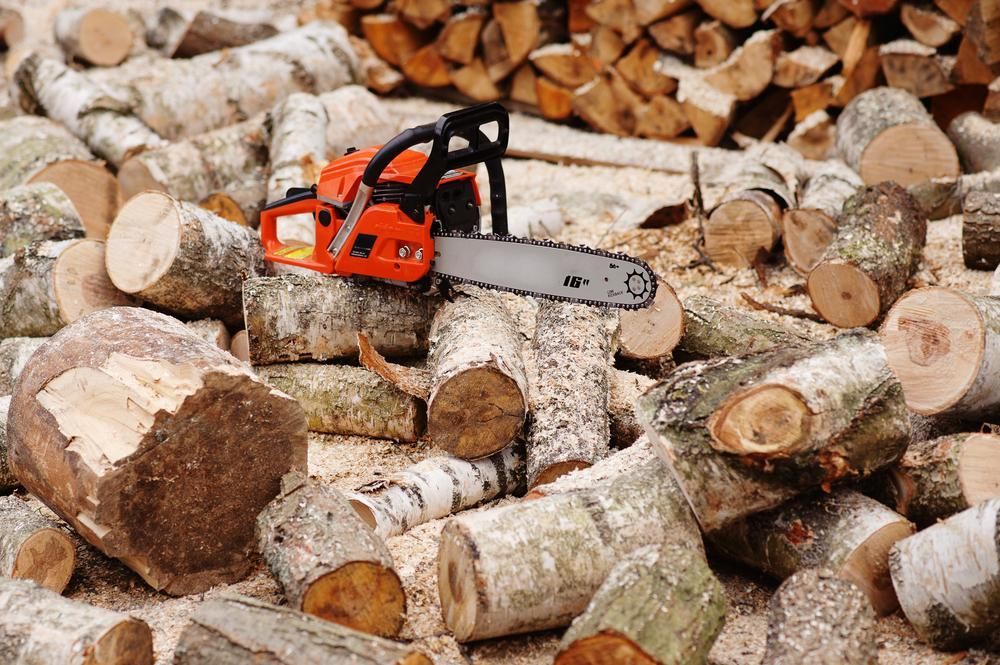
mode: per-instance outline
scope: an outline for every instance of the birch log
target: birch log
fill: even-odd
[[[1000,339],[997,323],[1000,319],[1000,299],[987,296],[972,296],[953,289],[936,287],[912,290],[901,298],[888,315],[880,333],[885,346],[889,364],[902,385],[908,408],[922,415],[950,414],[971,417],[987,416],[1000,402],[1000,371],[995,360]]]
[[[8,256],[32,242],[48,240],[65,240],[82,237],[85,231],[79,215],[69,198],[56,186],[45,181],[33,184],[15,186],[0,194],[0,256]]]
[[[78,239],[34,243],[0,260],[0,335],[7,337],[42,337],[52,335],[64,326],[91,312],[109,307],[131,304],[131,299],[114,287],[108,278],[104,265],[105,244],[95,240]]]
[[[781,325],[730,306],[706,296],[691,296],[684,301],[685,330],[678,349],[690,354],[704,358],[747,355],[782,347],[802,346],[811,343],[810,339]]]
[[[948,136],[954,144],[967,173],[1000,170],[1000,126],[976,112],[966,112],[956,117],[948,126]]]
[[[12,395],[17,380],[30,358],[39,347],[47,341],[48,337],[11,337],[0,340],[0,395]]]
[[[426,424],[426,408],[423,401],[402,391],[373,372],[363,368],[344,365],[309,363],[283,363],[257,367],[255,371],[266,382],[297,400],[305,412],[310,430],[332,434],[353,435],[410,442],[416,441],[423,435]]]
[[[95,66],[114,66],[124,61],[131,51],[134,39],[142,39],[142,35],[134,35],[129,20],[120,13],[102,8],[77,8],[63,10],[57,15],[54,27],[55,37],[66,54],[68,59],[76,59]]]
[[[524,454],[521,446],[516,443],[488,457],[470,461],[445,456],[428,458],[406,469],[363,486],[347,494],[351,504],[365,522],[382,538],[399,535],[420,524],[471,508],[480,503],[511,494],[523,494],[525,487]]]
[[[879,87],[861,93],[850,102],[837,120],[837,149],[839,157],[858,173],[866,185],[874,185],[890,179],[905,187],[938,177],[957,177],[960,172],[959,160],[954,147],[948,138],[937,126],[920,101],[908,92],[897,88]]]
[[[313,665],[317,663],[349,662],[353,665],[433,665],[432,661],[410,646],[363,633],[282,607],[277,607],[254,599],[232,595],[224,595],[203,602],[181,634],[175,652],[174,665],[244,665],[266,654],[268,665]]]
[[[48,119],[35,116],[21,116],[0,122],[0,192],[18,185],[40,182],[48,182],[60,188],[71,201],[79,214],[88,236],[103,240],[120,204],[120,191],[114,177],[98,162],[82,142],[62,126]]]
[[[189,59],[148,58],[129,61],[118,67],[91,71],[88,76],[109,91],[112,96],[131,105],[135,114],[161,137],[172,140],[196,135],[252,117],[273,107],[276,102],[297,91],[319,93],[359,80],[358,63],[343,27],[328,21],[314,21],[302,27],[253,44],[228,50],[224,59],[217,53],[208,53]]]
[[[991,499],[959,513],[900,542],[893,549],[890,556],[892,578],[903,612],[920,637],[937,649],[954,650],[968,646],[995,634],[995,620],[1000,602],[1000,564],[996,545],[1000,512],[1000,499]]]
[[[11,395],[0,397],[0,493],[6,493],[17,488],[19,484],[8,463],[7,424],[9,410],[11,399]]]
[[[56,593],[62,593],[69,581],[74,569],[76,556],[74,543],[66,533],[54,522],[42,516],[17,496],[1,496],[0,501],[0,577],[31,580]]]
[[[233,356],[202,340],[174,319],[148,310],[120,307],[98,311],[65,328],[34,354],[22,374],[11,403],[7,434],[11,469],[24,486],[65,520],[89,543],[134,569],[152,588],[176,595],[201,592],[213,585],[238,581],[253,567],[253,533],[255,516],[278,492],[280,478],[288,471],[306,466],[306,423],[300,407],[289,397],[265,385]]]
[[[909,441],[910,423],[899,385],[888,370],[883,349],[875,337],[856,331],[810,347],[780,349],[752,356],[684,364],[640,399],[637,408],[652,443],[672,469],[704,531],[711,532],[755,512],[772,508],[801,492],[849,478],[865,476],[899,459]]]
[[[679,342],[684,330],[684,314],[680,301],[672,287],[664,281],[659,280],[657,291],[651,304],[645,309],[621,311],[619,318],[618,353],[627,358],[641,360],[649,360],[658,359],[669,355]]]
[[[835,237],[807,278],[806,290],[816,311],[829,323],[844,328],[868,326],[881,317],[906,290],[908,281],[919,266],[926,238],[927,219],[917,202],[901,187],[893,183],[883,183],[860,190],[844,204],[840,221]]]
[[[811,662],[816,665],[876,665],[878,658],[877,626],[874,615],[863,592],[853,584],[829,571],[820,569],[807,569],[792,576],[782,584],[770,601],[766,648],[763,663],[767,665],[798,665]]]
[[[554,665],[573,665],[581,663],[640,663],[654,665],[684,665],[704,662],[725,621],[726,600],[723,588],[709,567],[702,553],[683,544],[674,542],[642,547],[630,554],[614,567],[591,601],[584,613],[577,617],[562,639]]]
[[[429,332],[434,313],[441,301],[397,286],[356,282],[348,279],[287,274],[279,277],[252,278],[244,283],[244,307],[251,362],[256,365],[312,359],[317,361],[358,357],[357,331],[365,332],[375,349],[388,356],[412,356],[427,352]]]
[[[406,611],[406,599],[401,580],[394,569],[392,559],[385,544],[357,514],[343,495],[332,487],[287,477],[283,481],[282,493],[262,511],[257,520],[258,546],[269,568],[282,587],[291,607],[352,629],[385,637],[394,637],[401,631]]]
[[[656,454],[648,438],[644,434],[631,445],[613,453],[589,467],[564,474],[552,482],[536,486],[527,494],[527,498],[536,498],[585,490],[591,490],[603,486],[641,466],[655,460]]]
[[[659,461],[655,459],[603,487],[551,496],[451,518],[442,532],[438,561],[440,598],[446,623],[458,641],[465,642],[562,626],[586,609],[588,602],[620,559],[641,546],[675,540],[691,549],[701,549],[700,534],[679,488]],[[609,538],[607,529],[609,524],[620,525]]]
[[[833,242],[844,204],[863,184],[859,176],[842,162],[831,160],[822,164],[808,179],[795,207],[786,211],[783,218],[783,236],[784,254],[790,266],[801,275],[807,275],[820,261],[829,245]]]
[[[134,197],[122,208],[109,233],[106,259],[108,275],[117,288],[173,313],[190,318],[218,318],[230,326],[239,327],[243,319],[241,291],[244,279],[263,273],[263,251],[256,233],[188,203],[177,200],[162,192],[149,191]]]
[[[57,663],[69,665],[89,665],[93,663],[128,663],[132,665],[152,665],[154,661],[152,632],[145,622],[121,613],[70,600],[29,581],[0,579],[0,652],[13,663]]]
[[[971,269],[994,270],[1000,263],[1000,200],[1000,194],[981,192],[970,192],[963,201],[962,250],[965,266]]]
[[[807,568],[824,568],[858,586],[879,615],[887,615],[896,610],[898,605],[889,575],[888,560],[889,551],[894,544],[914,532],[913,525],[903,517],[873,499],[849,489],[838,489],[832,493],[795,499],[772,511],[756,514],[713,533],[710,541],[729,557],[782,580]]]

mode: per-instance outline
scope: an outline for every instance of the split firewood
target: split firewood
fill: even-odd
[[[46,241],[34,243],[17,251],[14,255],[0,259],[0,292],[4,305],[0,310],[0,335],[7,337],[42,337],[52,335],[64,326],[91,312],[109,307],[132,304],[132,299],[117,289],[109,280],[105,267],[105,244],[95,240],[77,239],[62,241]]]
[[[367,14],[361,18],[361,28],[366,41],[370,44],[378,56],[390,64],[399,67],[408,60],[425,44],[425,40],[415,28],[403,21],[396,14]]]
[[[569,471],[591,465],[607,453],[610,435],[608,419],[609,371],[613,363],[617,320],[602,310],[582,305],[559,303],[543,303],[538,310],[535,333],[527,363],[531,420],[527,431],[527,475],[529,488],[548,482]],[[574,428],[565,427],[572,421]]]
[[[965,26],[969,11],[976,0],[933,0],[934,5],[961,26]]]
[[[389,94],[401,86],[405,81],[403,74],[382,59],[378,55],[367,41],[352,34],[350,40],[352,47],[357,55],[361,72],[361,78],[366,88],[380,94]]]
[[[40,182],[10,188],[0,194],[0,256],[9,256],[19,249],[37,241],[74,239],[84,236],[84,228],[78,212],[63,191],[51,183]]]
[[[998,34],[1000,30],[1000,2],[996,0],[976,0],[968,14],[966,20],[964,34],[974,43],[980,59],[986,66],[995,69],[996,65],[1000,64],[1000,38]]]
[[[606,75],[597,77],[573,91],[573,111],[588,123],[600,131],[621,136],[628,136],[636,133],[636,122],[638,109],[642,104],[642,99],[633,91],[616,70],[609,70]]]
[[[647,464],[656,462],[656,454],[647,437],[643,435],[627,446],[609,455],[591,466],[564,474],[552,482],[536,486],[526,495],[530,499],[582,491],[591,491],[596,488],[606,486],[615,480]]]
[[[406,596],[386,545],[357,514],[342,493],[332,487],[289,476],[282,480],[282,493],[261,512],[257,520],[258,546],[270,570],[281,585],[292,608],[362,632],[388,637],[396,637],[402,627],[406,612]]]
[[[154,661],[152,632],[145,622],[121,613],[65,598],[54,592],[27,580],[5,580],[0,577],[0,651],[13,663],[39,662],[76,664],[95,663],[128,663],[136,665],[152,665]]]
[[[967,173],[1000,170],[1000,126],[988,120],[978,113],[970,112],[961,114],[952,121],[948,128],[948,136],[953,141]]]
[[[452,70],[449,75],[452,85],[462,94],[477,102],[485,102],[499,100],[502,95],[501,90],[491,81],[482,59],[475,59],[469,65]]]
[[[286,275],[275,277],[252,278],[243,284],[243,302],[251,363],[260,365],[309,359],[319,361],[358,357],[357,331],[365,332],[376,350],[389,357],[412,356],[427,352],[431,322],[441,301],[397,286],[356,282],[346,279],[312,275]]]
[[[562,120],[570,117],[573,112],[573,91],[559,85],[542,76],[538,76],[535,80],[535,92],[538,108],[543,117],[552,120]]]
[[[62,126],[48,119],[35,116],[22,116],[0,122],[0,192],[22,184],[48,182],[60,188],[71,201],[79,214],[88,236],[103,240],[120,204],[120,191],[114,176],[96,160],[83,143]]]
[[[297,400],[305,412],[310,431],[381,438],[410,442],[418,440],[423,434],[426,426],[426,407],[422,401],[404,392],[369,370],[352,366],[310,363],[284,363],[257,367],[255,371],[264,381]]]
[[[1000,76],[987,87],[987,96],[982,111],[984,117],[993,122],[1000,122]]]
[[[278,30],[271,22],[236,20],[208,11],[197,11],[191,19],[171,8],[162,8],[154,20],[154,27],[147,32],[147,41],[165,57],[188,58],[206,53],[239,47],[272,37],[278,34]]]
[[[825,48],[818,46],[802,46],[797,49],[779,54],[774,65],[774,85],[790,88],[800,88],[817,83],[838,61],[836,54]]]
[[[753,0],[695,0],[705,13],[733,28],[747,28],[753,25],[757,20],[757,13]]]
[[[761,16],[761,20],[769,20],[779,29],[800,39],[806,38],[813,29],[819,4],[813,0],[777,0],[768,7]]]
[[[831,160],[821,164],[808,180],[799,198],[797,206],[786,211],[783,217],[783,237],[784,253],[790,267],[802,275],[807,275],[818,265],[837,234],[838,225],[844,205],[864,184],[854,171],[838,160]]]
[[[882,346],[874,335],[854,331],[814,346],[783,348],[752,356],[697,362],[681,366],[639,400],[637,410],[657,451],[671,466],[705,532],[711,532],[755,512],[771,508],[802,492],[850,477],[864,477],[900,458],[909,440],[910,421],[899,385],[889,371]],[[816,384],[816,373],[829,378]]]
[[[859,173],[866,184],[873,185],[886,180],[895,181],[904,187],[937,177],[957,177],[960,172],[957,154],[953,145],[937,126],[920,101],[909,92],[893,88],[883,87],[867,91],[854,98],[837,120],[837,145],[839,156],[853,169]]]
[[[465,65],[472,64],[481,31],[486,18],[486,13],[478,8],[472,7],[465,11],[452,16],[446,21],[439,34],[436,41],[437,48],[443,57],[451,61]]]
[[[899,542],[889,554],[892,579],[902,610],[920,638],[937,649],[958,650],[994,635],[998,600],[995,590],[999,570],[996,545],[1000,499],[990,499]]]
[[[524,64],[516,70],[511,79],[511,85],[508,97],[513,101],[521,103],[531,107],[538,107],[540,112],[545,116],[540,107],[540,102],[537,87],[537,77],[531,64]]]
[[[760,95],[773,80],[776,59],[780,49],[780,33],[774,29],[756,32],[731,53],[727,60],[706,73],[705,81],[722,92],[730,94],[740,101],[748,101]]]
[[[325,21],[315,21],[304,26],[249,45],[227,50],[223,58],[217,53],[208,53],[189,59],[146,58],[129,61],[117,67],[89,71],[88,77],[106,89],[113,98],[132,105],[135,114],[155,132],[168,140],[190,137],[252,117],[273,107],[277,101],[296,91],[318,93],[356,82],[358,63],[345,31],[340,25]],[[214,103],[219,99],[228,100],[225,104]]]
[[[530,61],[541,73],[558,84],[570,88],[576,88],[589,82],[597,76],[597,72],[593,64],[586,55],[571,44],[550,44],[533,51],[530,55]]]
[[[635,3],[630,0],[591,0],[585,7],[586,14],[592,21],[612,28],[621,34],[627,44],[634,42],[643,32],[637,16]]]
[[[961,26],[955,21],[931,6],[924,4],[915,4],[906,2],[900,8],[900,20],[918,42],[933,48],[942,47],[952,40],[961,30]]]
[[[0,576],[9,578],[31,580],[56,593],[62,593],[72,576],[76,560],[75,545],[69,536],[54,522],[41,515],[16,496],[0,496]]]
[[[0,340],[0,395],[12,395],[16,381],[30,358],[39,347],[49,339],[46,337],[8,337]]]
[[[828,570],[812,568],[795,574],[782,584],[770,601],[766,647],[763,663],[767,665],[798,665],[802,663],[836,663],[842,665],[876,665],[878,658],[877,627],[874,614],[865,596],[857,586]]]
[[[539,4],[530,0],[517,0],[519,1],[492,4],[492,13],[502,35],[508,56],[515,66],[520,65],[539,44],[542,23],[539,17]]]
[[[402,72],[409,81],[417,85],[432,88],[444,87],[450,84],[449,68],[447,63],[438,51],[436,46],[432,43],[420,48],[408,59],[402,64]]]
[[[795,112],[795,119],[800,122],[812,114],[839,105],[837,100],[840,92],[844,87],[845,83],[844,77],[838,74],[827,78],[815,84],[792,90],[790,94]]]
[[[736,38],[733,32],[719,21],[710,21],[699,24],[693,31],[694,44],[693,53],[695,66],[702,69],[710,68],[725,62],[736,48]]]
[[[997,388],[1000,377],[992,362],[990,350],[997,340],[994,323],[1000,315],[1000,301],[988,296],[972,296],[950,288],[930,287],[911,291],[901,298],[887,316],[881,332],[891,368],[901,383],[909,408],[922,415],[952,414],[973,417],[988,416],[1000,401],[1000,393]]]
[[[362,519],[382,538],[399,535],[421,524],[450,515],[503,496],[524,494],[525,488],[524,454],[521,446],[515,443],[488,457],[468,461],[446,456],[432,457],[387,477],[376,480],[346,495],[352,506]]]
[[[920,98],[941,95],[955,89],[949,78],[955,61],[951,58],[938,56],[937,51],[933,48],[912,40],[897,40],[880,46],[879,53],[883,72],[889,85],[898,88],[903,89]]]
[[[897,184],[888,182],[860,190],[844,203],[835,237],[808,276],[806,288],[814,308],[829,323],[844,328],[867,326],[877,321],[906,290],[909,278],[914,274],[922,257],[928,220],[916,200]]]
[[[131,198],[116,218],[108,235],[106,265],[111,280],[122,292],[134,295],[168,311],[192,318],[217,318],[237,328],[243,319],[241,290],[244,279],[263,273],[263,251],[256,233],[249,228],[232,223],[192,204],[180,201],[162,192],[146,191]]]
[[[1000,263],[1000,195],[986,192],[971,192],[964,198],[963,207],[962,246],[964,263],[969,269],[994,270]]]
[[[798,151],[805,158],[818,161],[826,160],[833,152],[836,140],[836,124],[825,110],[819,110],[810,114],[796,124],[786,139],[786,144]]]
[[[583,614],[576,618],[564,635],[554,665],[612,661],[666,665],[704,662],[725,621],[726,603],[724,589],[709,567],[702,553],[684,544],[674,542],[642,547],[631,553],[615,566],[596,593]]]
[[[131,51],[134,40],[141,40],[144,36],[133,34],[132,25],[126,17],[117,12],[102,8],[82,9],[64,9],[57,15],[54,26],[55,38],[63,49],[68,59],[74,59],[97,66],[114,66],[124,61]]]
[[[174,657],[174,665],[244,665],[265,653],[273,665],[312,665],[316,663],[348,662],[358,665],[433,665],[431,660],[410,646],[360,632],[283,607],[271,605],[259,600],[233,595],[224,595],[206,601],[199,605],[190,622],[181,633]]]
[[[952,73],[952,79],[956,84],[969,85],[987,85],[996,78],[996,74],[981,59],[973,42],[967,34],[963,34],[956,56],[956,60]]]
[[[594,26],[587,35],[588,41],[585,48],[588,57],[600,68],[614,65],[625,51],[627,46],[619,34],[611,28],[599,24]],[[580,45],[581,50],[585,47]]]
[[[772,511],[754,515],[710,534],[711,542],[729,557],[782,580],[807,568],[822,568],[858,586],[879,616],[896,611],[898,605],[889,575],[888,558],[891,546],[915,532],[913,525],[903,517],[875,500],[849,489],[838,489],[832,493],[795,499]]]
[[[887,14],[894,10],[900,0],[839,0],[840,3],[858,17],[867,17],[877,15]]]
[[[675,80],[657,71],[656,65],[660,54],[659,50],[647,40],[641,38],[632,47],[628,54],[618,60],[615,66],[616,70],[635,92],[647,99],[659,95],[673,93],[676,89],[677,84]]]
[[[633,0],[636,18],[640,25],[647,26],[653,23],[674,15],[687,9],[691,6],[695,4],[693,0]]]
[[[446,623],[458,641],[464,642],[564,626],[586,609],[588,603],[620,559],[641,546],[675,541],[693,550],[701,550],[700,534],[677,484],[660,461],[655,459],[601,487],[539,498],[489,510],[463,514],[448,521],[442,533],[438,561],[441,604]],[[618,531],[612,540],[605,533],[607,524],[628,524],[631,528]]]
[[[621,312],[619,316],[618,353],[627,358],[645,360],[657,359],[669,355],[678,344],[684,331],[684,313],[681,303],[674,290],[665,282],[661,280],[658,284],[656,294],[652,303],[646,308]]]
[[[691,127],[682,107],[672,96],[660,95],[655,97],[641,107],[636,116],[635,135],[659,139],[673,139]]]
[[[666,51],[682,55],[690,55],[695,52],[696,44],[695,32],[700,25],[701,15],[698,11],[688,11],[649,26],[648,31],[650,36],[660,48]]]
[[[7,424],[11,395],[0,397],[0,492],[5,494],[18,488],[20,484],[10,468],[8,463],[7,428]]]
[[[507,49],[499,23],[494,19],[489,19],[480,33],[480,41],[483,60],[490,78],[495,83],[500,82],[512,73],[518,66],[511,57]]]
[[[153,588],[175,595],[200,592],[214,585],[238,581],[253,567],[253,522],[257,513],[278,493],[279,479],[290,470],[306,468],[306,419],[295,401],[258,380],[238,359],[199,338],[175,319],[148,310],[118,307],[96,312],[62,330],[32,356],[20,377],[11,403],[8,436],[10,466],[23,486],[69,523],[89,543],[132,568]],[[197,548],[198,557],[177,557],[177,552]],[[99,407],[105,418],[92,417]],[[249,404],[254,417],[245,417]]]
[[[719,144],[727,131],[735,115],[737,100],[733,95],[719,90],[699,77],[689,76],[678,79],[677,101],[680,102],[689,121],[700,141],[707,146],[714,146]]]
[[[810,339],[780,325],[727,305],[706,296],[692,296],[684,300],[684,333],[678,348],[689,354],[704,358],[748,355],[779,348],[801,347],[812,343]]]

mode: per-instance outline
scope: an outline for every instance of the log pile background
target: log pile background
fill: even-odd
[[[0,94],[0,563],[0,642],[33,646],[46,662],[70,662],[69,641],[131,662],[242,663],[254,651],[286,649],[292,662],[319,662],[341,649],[383,663],[565,664],[642,649],[660,662],[798,663],[822,656],[849,663],[988,663],[997,612],[994,558],[1000,490],[996,345],[1000,140],[993,66],[1000,62],[999,9],[993,2],[617,0],[474,2],[335,0],[76,4],[0,1],[5,81]],[[655,310],[622,316],[471,290],[450,304],[385,287],[278,272],[263,263],[253,227],[261,204],[313,179],[328,159],[435,118],[461,100],[498,98],[516,109],[506,170],[512,231],[640,255],[662,276]],[[950,565],[964,566],[963,585],[950,584]],[[294,222],[280,232],[295,238],[309,229]]]

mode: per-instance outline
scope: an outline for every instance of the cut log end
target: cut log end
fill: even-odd
[[[647,308],[622,312],[620,319],[619,352],[625,357],[642,360],[659,358],[670,354],[680,341],[684,330],[684,314],[683,307],[672,288],[661,282],[657,290],[653,303]]]
[[[961,172],[958,156],[954,146],[947,136],[934,125],[922,123],[905,123],[885,130],[876,136],[864,150],[859,166],[859,173],[866,184],[875,184],[886,181],[894,181],[905,187],[924,182],[933,178],[946,177],[958,177]]]
[[[49,182],[60,188],[71,201],[79,214],[87,236],[96,239],[104,239],[121,203],[121,194],[118,183],[114,176],[98,162],[78,160],[63,160],[47,166],[31,178],[30,182]]]
[[[854,583],[865,593],[878,616],[885,616],[892,613],[900,606],[888,570],[889,552],[897,542],[912,535],[914,530],[912,524],[903,518],[879,529],[853,551],[838,572],[840,577]]]
[[[771,195],[755,190],[746,192],[718,206],[711,214],[705,226],[705,252],[712,260],[731,265],[751,265],[755,260],[759,250],[770,251],[780,236],[781,209]]]
[[[428,431],[437,446],[462,459],[473,459],[489,455],[508,445],[522,428],[526,411],[523,391],[516,381],[495,367],[484,366],[459,373],[440,385],[430,401],[428,415]]]
[[[975,505],[987,500],[1000,497],[1000,453],[998,453],[998,441],[996,435],[976,434],[967,439],[963,444],[960,456],[958,473],[963,494],[969,506]]]
[[[128,55],[132,47],[133,35],[128,19],[120,13],[99,8],[87,12],[80,20],[76,36],[76,54],[82,59],[96,66],[114,66],[122,62]]]
[[[834,239],[837,225],[836,221],[823,211],[804,209],[787,210],[783,219],[783,238],[784,252],[790,266],[797,272],[806,275],[820,262],[824,253]]]
[[[544,469],[539,473],[532,487],[540,486],[554,481],[562,476],[577,470],[585,469],[591,466],[591,462],[585,461],[574,460],[572,461],[566,461],[555,464]]]
[[[866,327],[877,319],[881,311],[881,304],[878,286],[865,272],[853,265],[831,262],[825,262],[815,267],[809,274],[807,281],[807,290],[818,313],[828,322],[841,328]]]
[[[776,385],[763,385],[735,395],[726,401],[710,420],[709,425],[713,440],[713,447],[721,451],[743,455],[751,454],[764,456],[793,454],[809,441],[811,412],[800,395],[784,386]]]
[[[573,643],[571,647],[560,652],[554,661],[554,665],[658,665],[659,661],[653,659],[632,640],[613,631],[607,631],[579,640]]]
[[[149,628],[144,622],[134,619],[127,619],[117,624],[100,637],[94,645],[90,658],[87,662],[103,665],[152,665],[153,661],[152,655],[153,651],[152,634]]]
[[[61,253],[52,271],[52,286],[55,298],[64,321],[73,322],[87,314],[108,307],[134,305],[131,298],[117,289],[108,277],[105,267],[105,243],[94,240],[85,239],[73,243]]]
[[[15,556],[11,577],[17,579],[27,579],[35,581],[47,588],[59,593],[63,591],[71,578],[75,564],[75,548],[71,539],[61,531],[52,528],[39,530],[24,541]]]
[[[359,631],[384,637],[394,637],[398,635],[404,623],[406,608],[406,599],[401,580],[393,569],[371,562],[357,560],[324,575],[310,585],[302,600],[302,611]]]
[[[127,201],[137,194],[147,190],[166,191],[166,186],[154,177],[144,161],[139,159],[129,159],[122,164],[118,171],[117,178],[121,191],[123,199]]]
[[[115,221],[114,233],[108,240],[109,254],[123,260],[108,260],[108,272],[116,285],[127,293],[139,293],[157,283],[171,267],[179,249],[182,221],[175,202],[171,197],[154,192],[148,192],[134,197],[123,207]],[[157,219],[156,225],[149,225],[149,219]]]
[[[475,568],[473,564],[477,559],[475,544],[464,527],[453,521],[445,525],[441,535],[438,559],[438,589],[446,623],[457,640],[463,642],[468,640],[479,631],[477,611],[479,606],[477,599],[478,591]]]

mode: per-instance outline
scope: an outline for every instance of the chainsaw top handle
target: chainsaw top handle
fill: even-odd
[[[362,183],[370,188],[374,188],[386,167],[403,151],[421,143],[433,141],[427,161],[402,195],[401,210],[417,223],[423,222],[424,208],[433,198],[439,181],[447,171],[482,162],[486,164],[490,185],[493,234],[507,235],[505,183],[501,159],[507,148],[509,135],[509,115],[501,104],[492,102],[450,112],[441,116],[436,123],[423,125],[406,130],[383,145],[370,161],[363,174]],[[496,124],[496,139],[490,139],[482,128],[492,123]],[[466,140],[467,146],[451,149],[452,139],[457,137]]]

